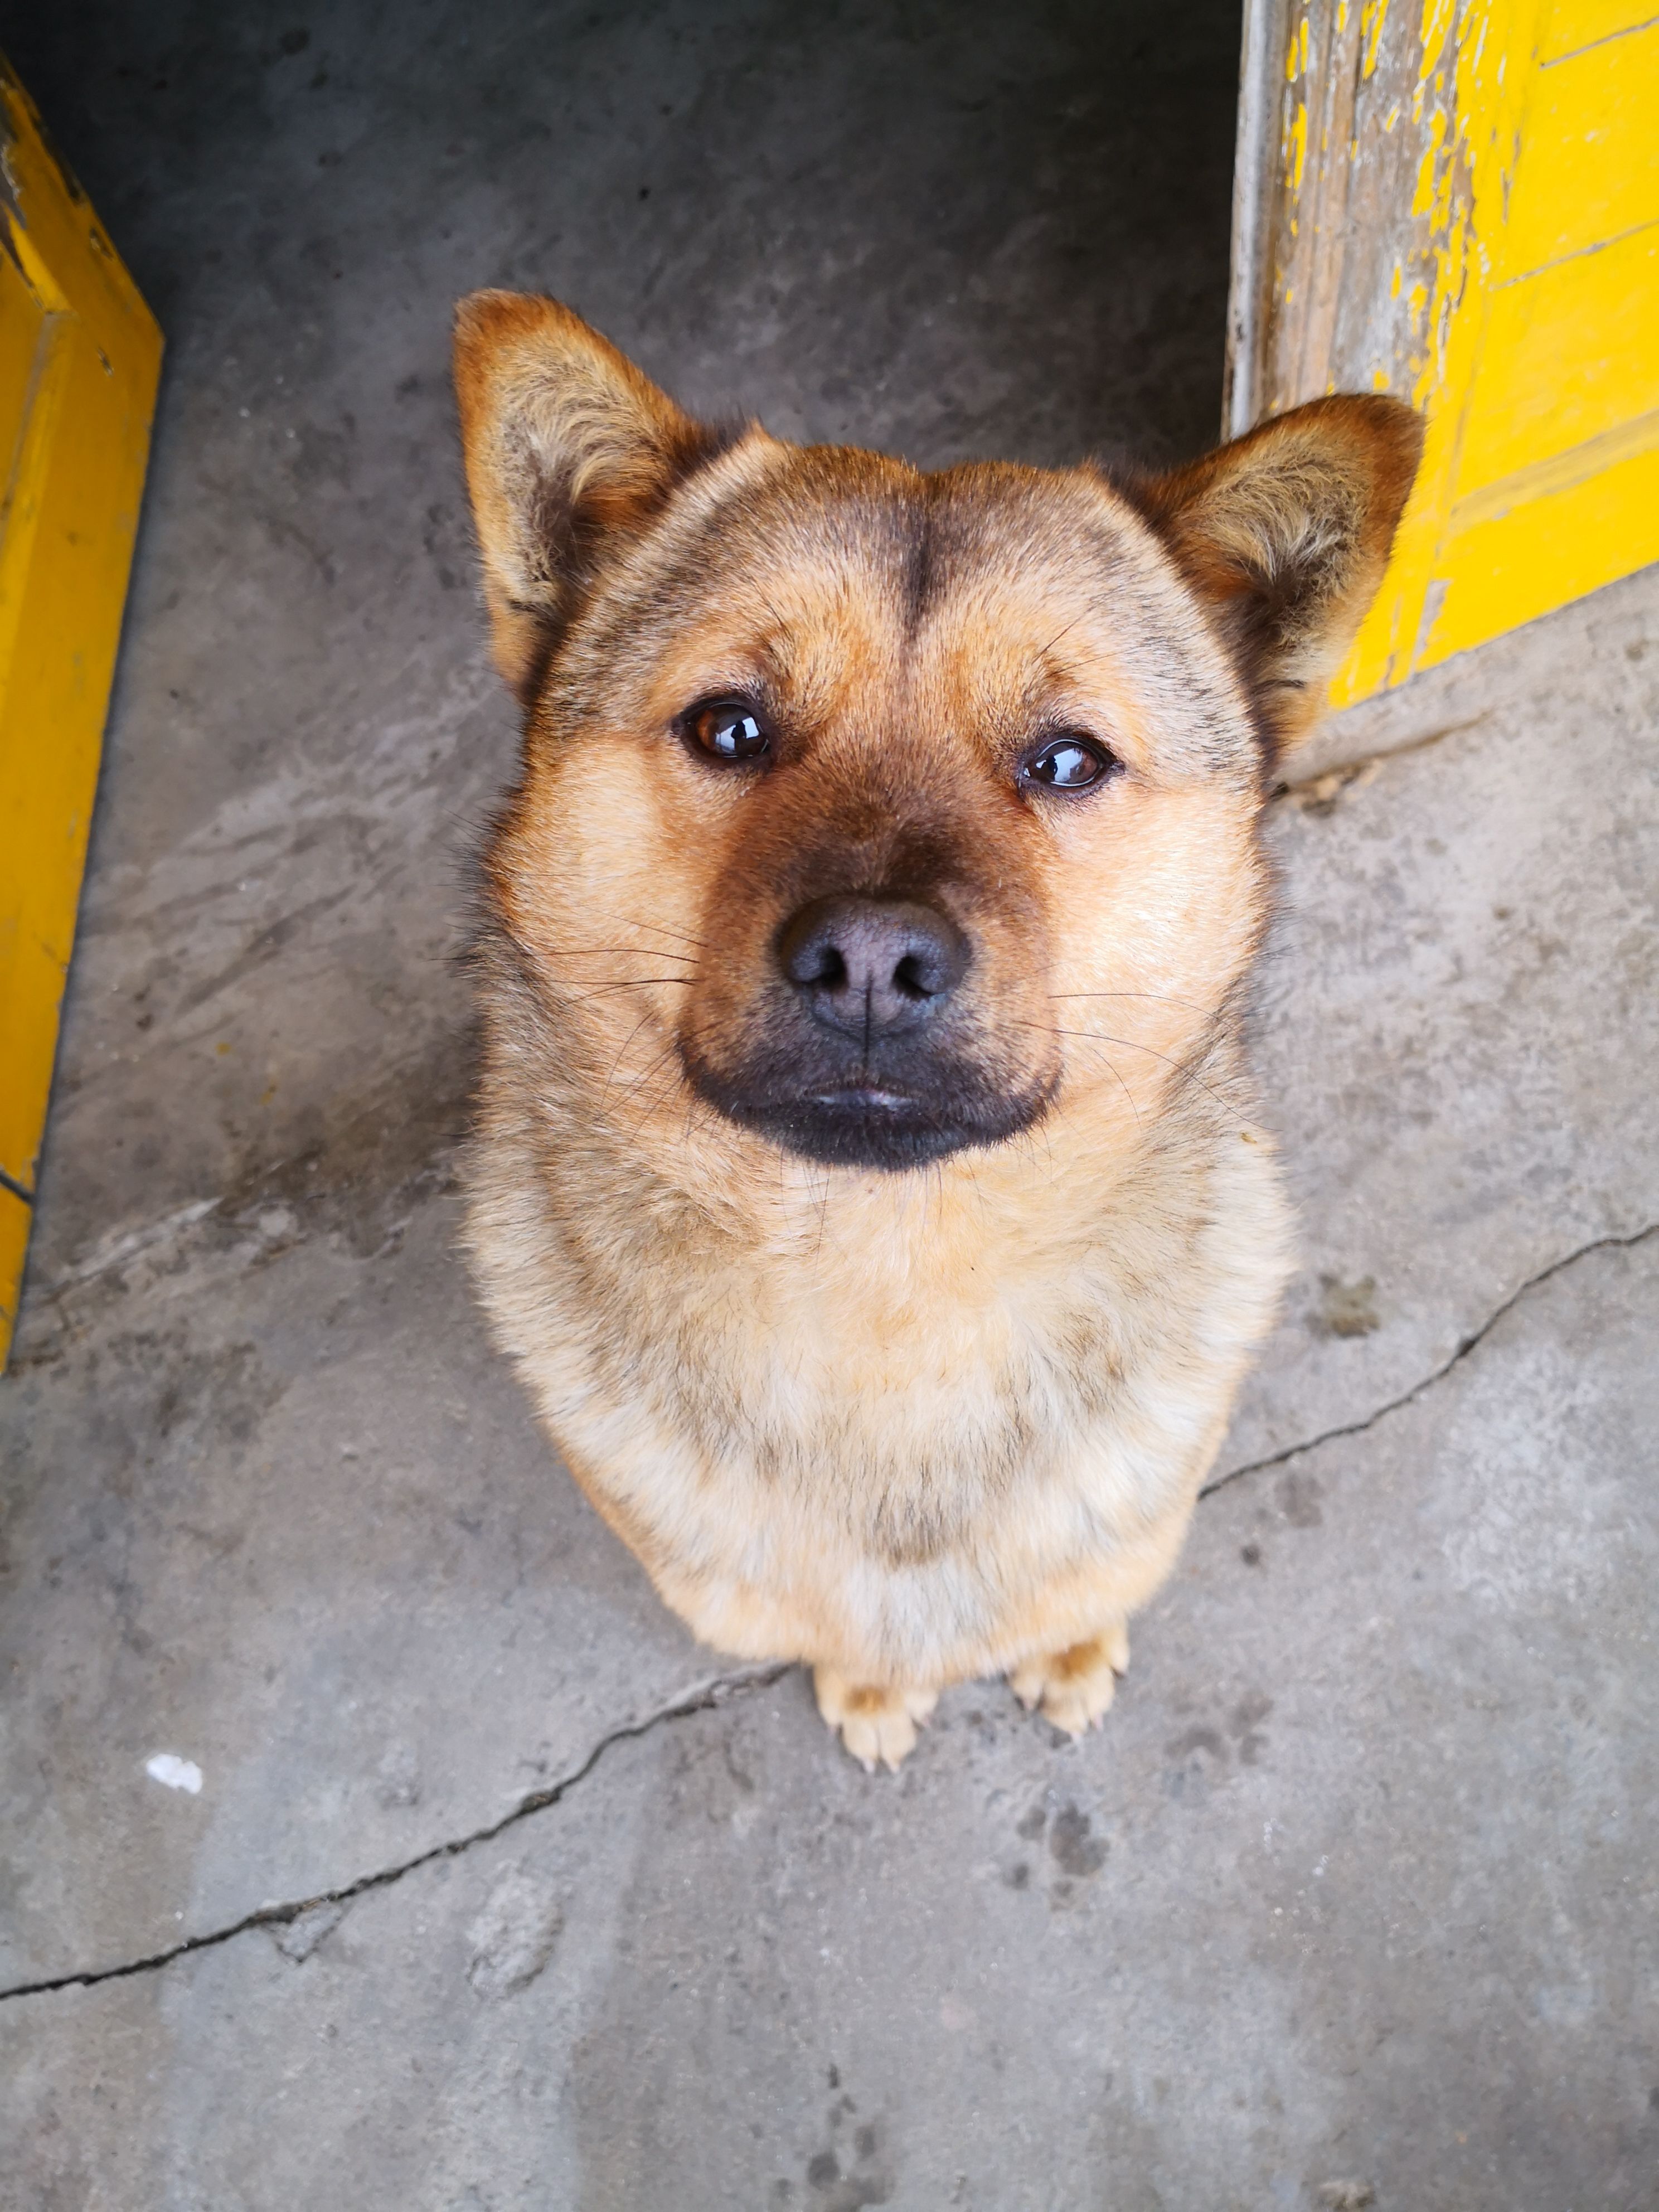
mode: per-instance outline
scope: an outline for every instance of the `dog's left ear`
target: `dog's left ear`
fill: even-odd
[[[1326,689],[1377,591],[1421,455],[1424,424],[1412,408],[1383,396],[1346,396],[1319,399],[1279,416],[1199,461],[1140,487],[1139,500],[1233,650],[1255,696],[1272,754],[1301,739],[1325,706]]]
[[[455,313],[453,363],[468,485],[481,549],[494,658],[511,689],[527,705],[560,633],[608,552],[659,510],[676,483],[730,442],[730,437],[696,422],[574,312],[550,298],[486,289],[463,299]]]

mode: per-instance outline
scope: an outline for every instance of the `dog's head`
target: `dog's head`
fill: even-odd
[[[695,1096],[788,1151],[831,1163],[896,1169],[1008,1138],[1061,1096],[1125,1097],[1137,1118],[1159,1097],[1249,963],[1265,914],[1256,823],[1272,756],[1307,724],[1380,579],[1419,451],[1417,418],[1382,398],[1316,402],[1175,476],[1120,484],[1097,472],[974,465],[931,475],[867,452],[784,445],[755,427],[719,432],[694,422],[577,317],[551,301],[483,292],[459,311],[456,382],[496,659],[526,708],[526,772],[491,857],[496,913],[537,992],[564,1012],[576,1051],[615,1099],[653,1114]]]

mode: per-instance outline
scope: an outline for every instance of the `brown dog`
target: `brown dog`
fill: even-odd
[[[1124,484],[1097,472],[974,465],[930,476],[885,457],[698,426],[572,313],[547,299],[482,292],[459,310],[456,380],[496,661],[526,708],[525,765],[488,851],[482,1116],[471,1163],[470,1249],[492,1321],[577,1480],[698,1637],[729,1653],[810,1662],[823,1715],[866,1765],[902,1759],[943,1684],[995,1673],[1073,1733],[1099,1718],[1127,1661],[1127,1620],[1166,1577],[1286,1272],[1287,1213],[1240,1048],[1243,994],[1268,911],[1259,825],[1274,751],[1307,726],[1380,579],[1420,449],[1417,418],[1380,397],[1315,402],[1172,477]]]

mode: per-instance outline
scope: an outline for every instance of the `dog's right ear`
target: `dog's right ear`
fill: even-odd
[[[494,659],[514,695],[528,704],[557,637],[590,581],[607,540],[641,526],[661,505],[676,483],[724,448],[730,436],[696,423],[617,350],[568,308],[550,298],[483,289],[461,301],[455,315],[453,359],[467,480],[481,550]]]

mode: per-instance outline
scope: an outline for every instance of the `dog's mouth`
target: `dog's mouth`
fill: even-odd
[[[1012,1097],[999,1094],[971,1077],[960,1076],[933,1094],[908,1091],[874,1078],[788,1088],[775,1080],[755,1082],[724,1076],[687,1054],[687,1074],[698,1094],[737,1125],[757,1132],[784,1150],[821,1164],[898,1171],[931,1163],[963,1150],[994,1145],[1028,1127],[1039,1118],[1049,1101],[1046,1088]]]
[[[854,1113],[883,1112],[916,1115],[922,1110],[919,1101],[907,1094],[875,1085],[853,1085],[815,1094],[807,1103],[817,1109]]]

